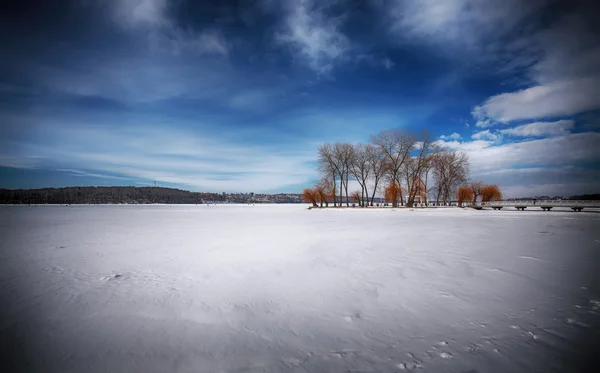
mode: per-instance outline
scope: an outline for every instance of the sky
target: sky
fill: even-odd
[[[159,185],[206,192],[299,192],[320,178],[316,168],[317,147],[324,142],[364,142],[380,131],[404,128],[415,131],[426,128],[441,145],[469,153],[472,179],[498,184],[507,197],[593,193],[600,192],[600,26],[593,14],[599,14],[595,1],[507,0],[321,0],[198,1],[184,0],[85,0],[41,1],[7,0],[0,8],[0,188],[25,188],[98,185]]]

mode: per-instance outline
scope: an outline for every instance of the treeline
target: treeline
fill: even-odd
[[[113,186],[109,187],[74,187],[19,190],[0,189],[0,203],[5,204],[117,204],[121,203],[134,204],[148,204],[152,203],[175,204],[193,204],[202,203],[202,194],[173,188],[153,187],[120,187]]]
[[[437,203],[447,204],[457,198],[458,189],[469,181],[469,160],[466,153],[443,147],[429,135],[426,130],[416,133],[405,130],[382,131],[371,137],[367,144],[335,143],[325,143],[318,148],[318,169],[322,177],[313,187],[303,190],[302,199],[316,207],[328,207],[331,202],[335,206],[349,205],[349,199],[362,207],[373,206],[375,195],[379,194],[394,207],[401,205],[410,207],[418,203],[429,204],[431,198]],[[483,182],[475,182],[474,195],[468,194],[470,201],[476,201],[480,193],[479,189],[484,187]],[[349,181],[356,181],[361,189],[349,192]],[[501,195],[496,185],[492,187],[498,190],[491,198],[498,199]]]
[[[585,194],[583,195],[577,195],[569,197],[569,199],[574,200],[600,200],[600,194]]]

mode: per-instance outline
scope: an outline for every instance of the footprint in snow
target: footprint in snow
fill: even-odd
[[[107,281],[116,280],[126,279],[125,278],[122,274],[114,274],[116,275],[106,276],[103,279]]]
[[[420,368],[422,368],[422,365],[416,362],[410,362],[404,363],[405,362],[397,364],[397,368],[401,370],[406,371],[414,370]]]

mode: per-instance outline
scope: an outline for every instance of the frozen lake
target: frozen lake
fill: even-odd
[[[0,206],[0,322],[1,372],[312,372],[488,372],[581,371],[598,351],[600,332],[600,214],[587,212],[485,211],[454,209],[405,210],[307,210],[304,205],[204,206]]]

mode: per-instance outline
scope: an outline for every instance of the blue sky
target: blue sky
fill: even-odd
[[[57,2],[10,1],[2,5],[0,31],[2,54],[0,65],[0,187],[17,188],[77,185],[151,185],[155,179],[159,185],[214,192],[297,192],[320,177],[315,168],[316,150],[320,143],[340,141],[364,142],[379,131],[397,128],[429,129],[443,145],[469,153],[472,178],[499,184],[507,196],[597,193],[600,188],[600,40],[593,1],[495,0],[378,0],[368,1],[334,0],[191,1],[181,0],[74,0]]]

